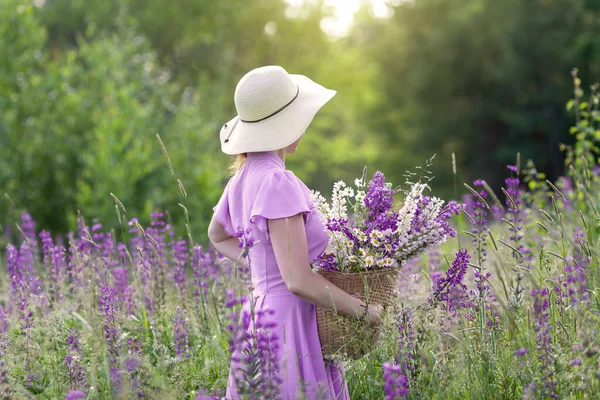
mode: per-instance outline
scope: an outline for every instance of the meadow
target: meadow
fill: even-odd
[[[441,247],[403,265],[397,302],[384,321],[380,345],[362,359],[346,363],[346,374],[352,399],[531,399],[554,398],[595,399],[600,393],[600,269],[599,265],[600,205],[600,168],[597,158],[600,116],[595,88],[585,96],[575,73],[575,97],[566,105],[576,118],[571,133],[576,139],[575,146],[564,146],[566,175],[551,183],[532,161],[523,162],[517,155],[514,165],[507,165],[503,193],[493,193],[484,180],[455,185],[465,209],[453,222],[457,235]],[[101,399],[124,398],[169,399],[207,399],[223,397],[229,368],[230,348],[239,344],[239,304],[248,291],[242,270],[187,234],[178,236],[167,213],[153,212],[149,226],[143,226],[115,196],[114,207],[120,230],[104,230],[100,221],[78,218],[78,230],[62,237],[38,229],[28,213],[17,215],[19,222],[2,230],[6,243],[0,267],[0,399]],[[243,346],[271,369],[276,367],[267,362],[270,348],[268,324],[277,317],[259,313],[264,329],[245,339]],[[246,397],[264,399],[268,373],[251,364],[246,370]],[[27,204],[11,205],[13,212]]]

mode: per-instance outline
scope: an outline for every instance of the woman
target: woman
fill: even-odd
[[[306,398],[349,399],[343,366],[323,359],[317,328],[315,306],[337,310],[339,314],[365,319],[373,323],[380,323],[380,306],[366,306],[363,301],[348,294],[311,270],[310,262],[324,251],[328,243],[328,237],[310,198],[310,191],[293,173],[285,168],[286,153],[294,153],[302,136],[318,110],[336,94],[304,76],[289,74],[280,66],[267,66],[252,70],[241,79],[236,88],[235,101],[238,115],[223,126],[220,133],[221,147],[224,153],[237,156],[238,168],[227,184],[209,226],[208,235],[216,250],[232,260],[239,260],[241,252],[237,238],[233,237],[238,227],[249,228],[256,242],[249,254],[253,299],[257,308],[266,307],[275,311],[274,318],[278,325],[274,330],[279,339],[277,356],[280,370],[280,396],[284,399]],[[226,399],[239,399],[233,373],[238,363],[232,361],[227,388]],[[244,307],[251,307],[247,301]]]

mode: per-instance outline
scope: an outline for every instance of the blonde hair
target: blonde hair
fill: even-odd
[[[230,176],[232,176],[236,174],[241,168],[243,166],[247,159],[247,153],[240,153],[242,154],[237,154],[232,161],[229,166],[229,172]]]

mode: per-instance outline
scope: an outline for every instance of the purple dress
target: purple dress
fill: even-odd
[[[249,252],[253,290],[248,296],[254,296],[256,308],[266,306],[275,311],[274,318],[277,323],[274,334],[279,338],[278,355],[281,384],[281,399],[349,399],[347,383],[344,377],[343,365],[323,359],[317,328],[315,306],[290,292],[282,279],[269,236],[267,220],[288,217],[302,213],[304,218],[310,262],[324,251],[328,243],[328,237],[310,198],[310,191],[303,182],[290,171],[285,169],[283,161],[273,152],[250,153],[243,167],[229,181],[218,204],[214,207],[216,219],[221,222],[229,235],[233,235],[237,227],[252,228],[252,236],[258,241]],[[226,399],[239,399],[232,371],[237,365],[232,360],[227,387]],[[247,301],[244,308],[249,309],[251,305]],[[300,393],[303,387],[305,392],[304,396]]]

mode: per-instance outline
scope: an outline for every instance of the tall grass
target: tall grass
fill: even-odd
[[[567,174],[556,182],[548,182],[531,161],[509,166],[503,196],[492,192],[483,179],[467,184],[463,190],[464,212],[455,222],[462,237],[403,266],[398,302],[385,318],[379,345],[362,359],[345,365],[352,399],[409,398],[445,399],[594,398],[600,393],[600,274],[599,262],[600,210],[600,169],[597,162],[600,118],[596,87],[584,101],[581,83],[574,71],[575,93],[568,106],[575,111],[575,145],[565,149]],[[38,231],[28,214],[22,214],[14,226],[4,231],[7,245],[0,269],[0,399],[117,398],[178,399],[223,397],[229,368],[232,300],[248,294],[243,270],[193,242],[189,227],[185,238],[177,237],[163,214],[154,213],[151,225],[143,228],[135,218],[128,217],[125,206],[114,196],[121,232],[104,232],[96,222],[89,225],[80,217],[79,231],[60,239]],[[178,181],[183,199],[188,195]],[[459,252],[465,246],[470,254]]]

